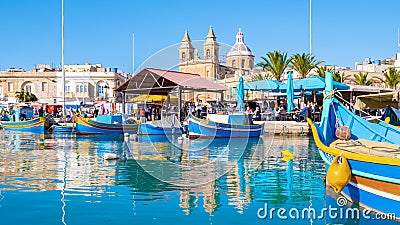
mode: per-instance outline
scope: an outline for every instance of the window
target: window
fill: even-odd
[[[98,87],[98,96],[100,97],[104,97],[104,93],[105,95],[104,90],[104,84],[99,84]]]
[[[182,54],[182,61],[185,61],[186,60],[186,56],[184,51]]]
[[[68,84],[65,84],[65,92],[70,92],[70,84],[66,83]]]
[[[32,92],[32,88],[31,84],[26,84],[24,89],[25,89],[26,92]]]
[[[245,66],[245,59],[242,59],[241,64],[241,68],[244,68]]]
[[[12,82],[8,82],[8,92],[13,92],[13,83]]]
[[[76,92],[79,93],[80,89],[79,90],[79,85],[76,85]]]
[[[232,67],[236,67],[236,60],[232,60]]]
[[[79,85],[79,89],[82,94],[84,91],[83,85]]]
[[[84,92],[87,93],[88,91],[88,87],[85,83],[84,88]]]
[[[206,52],[207,59],[209,59],[211,55],[210,53],[210,49],[207,49]]]
[[[47,82],[42,82],[42,91],[44,91],[42,92],[47,91]]]

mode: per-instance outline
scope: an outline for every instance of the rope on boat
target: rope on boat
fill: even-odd
[[[400,158],[400,147],[396,148],[395,148],[388,146],[373,146],[369,147],[357,140],[350,140],[348,141],[335,143],[335,147],[341,150],[343,150],[356,153],[360,153],[361,152],[356,150],[358,149],[349,149],[349,147],[362,147],[368,149],[368,154],[371,155],[382,156],[386,156],[386,157],[392,153],[391,157],[394,158]],[[371,153],[371,150],[375,151],[382,154]]]

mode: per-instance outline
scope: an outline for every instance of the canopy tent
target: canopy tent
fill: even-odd
[[[226,88],[214,82],[208,80],[200,76],[201,75],[180,72],[150,68],[145,68],[136,74],[119,87],[114,90],[116,91],[125,92],[135,94],[163,95],[168,95],[171,90],[178,88],[181,90],[189,90],[209,92],[217,92],[222,93]]]
[[[260,80],[246,83],[245,85],[244,83],[244,90],[259,91],[269,91],[277,89],[277,88],[283,84],[283,83],[280,82],[276,80],[266,79],[262,80]]]
[[[396,126],[400,126],[400,110],[389,105],[388,105],[385,110],[383,116],[382,114],[381,120],[385,121],[392,125]]]
[[[165,102],[163,101],[167,100],[167,96],[163,95],[151,95],[143,94],[136,97],[130,99],[131,102]],[[168,95],[170,96],[170,100],[177,100],[177,97],[172,95]]]
[[[376,94],[363,95],[357,96],[356,101],[354,108],[358,110],[369,109],[381,109],[385,108],[389,105],[394,107],[397,108],[399,103],[400,97],[400,91],[394,91],[396,92],[391,92]]]
[[[300,90],[307,91],[321,91],[325,89],[325,79],[321,77],[317,76],[311,76],[309,77],[297,80],[296,79],[293,83],[293,87],[295,91],[302,91]],[[349,90],[350,88],[348,85],[333,81],[333,88],[339,90]],[[286,83],[282,85],[277,89],[274,91],[282,92],[286,92],[286,91],[288,87],[287,83]]]
[[[178,100],[178,110],[180,113],[182,106],[182,91],[214,92],[220,93],[222,101],[223,99],[223,92],[226,88],[214,82],[208,80],[200,76],[201,75],[180,72],[150,68],[145,68],[114,90],[122,93],[122,97],[123,113],[125,113],[125,93],[136,94],[159,95],[168,95],[172,90],[176,91]],[[177,117],[181,117],[179,113]]]

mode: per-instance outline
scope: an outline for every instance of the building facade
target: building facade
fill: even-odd
[[[56,94],[56,73],[58,72],[53,71],[39,72],[33,71],[35,72],[0,72],[0,100],[3,102],[14,103],[18,102],[15,97],[16,93],[23,89],[36,95],[40,102],[45,103],[52,103]]]
[[[127,76],[117,72],[116,68],[103,68],[100,63],[95,65],[87,64],[84,65],[65,65],[65,90],[66,102],[73,102],[74,105],[78,102],[93,102],[97,100],[107,100],[111,102],[115,101],[117,97],[113,90],[125,81]],[[54,69],[47,65],[39,65],[30,71],[16,70],[11,69],[4,72],[0,72],[0,100],[4,103],[16,103],[17,101],[15,97],[16,93],[22,89],[36,95],[40,103],[63,103],[62,73],[60,69]]]
[[[240,28],[237,34],[235,43],[226,55],[226,63],[220,60],[220,53],[219,49],[220,45],[217,41],[213,28],[210,26],[205,42],[203,44],[203,57],[199,57],[198,50],[193,47],[192,42],[187,31],[185,33],[180,47],[179,48],[179,71],[181,72],[197,74],[207,79],[212,80],[228,88],[226,92],[225,91],[224,99],[230,99],[235,98],[236,93],[233,87],[236,87],[239,77],[242,76],[246,79],[251,79],[251,76],[255,73],[260,71],[254,71],[254,56],[248,46],[244,42],[244,36]],[[187,97],[185,94],[184,99],[197,101],[199,99],[204,101],[217,98],[214,94],[208,93],[196,93],[192,92]]]
[[[79,103],[93,103],[94,101],[107,100],[105,101],[115,102],[117,97],[114,89],[124,82],[127,77],[117,72],[117,68],[104,68],[99,64],[94,65],[88,64],[83,65],[65,65],[65,101],[70,104]],[[57,88],[56,96],[57,102],[62,102],[63,100],[62,72],[57,72],[56,77]]]

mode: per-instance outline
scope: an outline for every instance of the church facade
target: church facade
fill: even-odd
[[[250,79],[254,71],[254,56],[248,46],[244,42],[244,36],[240,28],[236,36],[236,42],[225,56],[220,55],[220,44],[216,41],[217,38],[211,25],[202,47],[203,57],[199,57],[199,51],[192,44],[188,31],[185,32],[181,45],[179,48],[179,71],[181,72],[197,74],[207,79],[212,80],[222,85],[227,87],[227,91],[225,92],[224,99],[229,100],[234,98],[236,94],[234,87],[236,87],[239,77],[242,76],[246,79]],[[184,98],[196,101],[200,99],[204,101],[217,98],[213,93],[190,93],[189,95]],[[223,61],[222,58],[226,58],[226,62]]]

